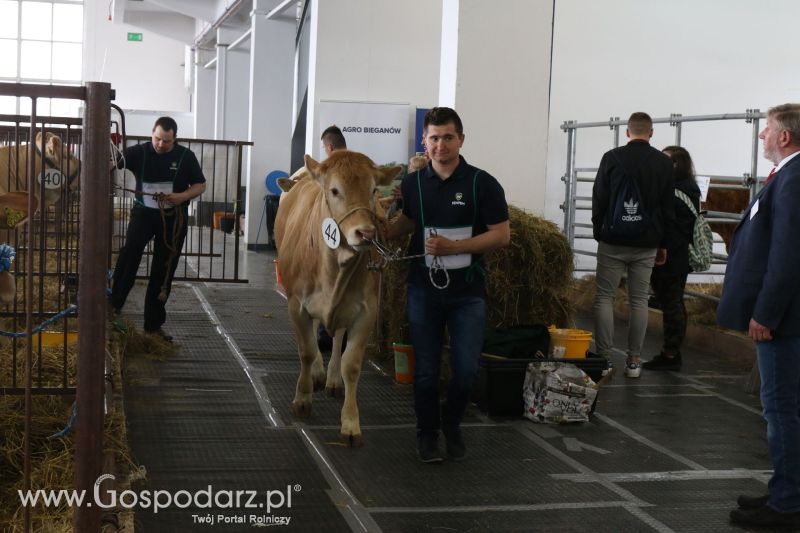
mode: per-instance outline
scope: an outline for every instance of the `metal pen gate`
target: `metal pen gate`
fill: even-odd
[[[187,235],[174,280],[181,281],[246,283],[247,279],[241,278],[239,264],[243,241],[241,237],[241,218],[244,213],[244,185],[242,181],[243,150],[247,146],[252,146],[252,142],[227,140],[187,139],[178,137],[178,143],[190,149],[196,155],[206,179],[206,192],[190,202]],[[117,254],[124,244],[129,214],[134,202],[134,195],[131,191],[136,189],[136,179],[130,171],[120,170],[115,173],[113,191],[112,254]],[[120,135],[114,139],[120,141],[116,148],[121,152],[127,147],[152,140],[149,136],[128,136]],[[145,279],[149,276],[152,247],[152,242],[145,251],[145,260],[140,267],[138,279]]]
[[[596,256],[595,251],[576,247],[576,241],[594,241],[591,221],[578,220],[580,212],[591,212],[591,187],[598,167],[578,167],[577,162],[578,130],[593,128],[610,128],[612,135],[612,147],[618,147],[620,140],[620,128],[626,127],[628,120],[622,120],[618,117],[611,117],[608,121],[580,123],[576,121],[565,121],[560,128],[567,134],[566,172],[561,178],[565,185],[565,200],[560,206],[564,214],[563,230],[575,254],[589,256]],[[756,109],[749,109],[744,113],[737,113],[713,115],[685,116],[678,114],[672,114],[668,117],[652,119],[654,124],[667,124],[674,128],[674,144],[680,146],[682,139],[682,128],[685,123],[721,121],[742,121],[752,125],[751,136],[750,168],[740,176],[697,173],[712,178],[711,188],[749,190],[750,199],[757,193],[765,177],[758,176],[758,156],[760,120],[766,118],[767,114]],[[722,211],[706,211],[706,217],[711,224],[737,224],[742,214]],[[727,256],[714,253],[714,264],[725,265]],[[704,297],[708,296],[687,291],[689,295]],[[588,233],[579,233],[575,231],[589,229]],[[576,271],[591,271],[588,269],[576,269]],[[710,274],[725,275],[718,271]]]
[[[110,104],[113,94],[109,84],[89,82],[84,86],[55,86],[15,83],[0,83],[0,95],[31,99],[31,115],[0,117],[5,124],[0,129],[6,179],[0,179],[4,188],[3,237],[22,251],[13,264],[14,276],[25,280],[21,296],[24,303],[25,328],[21,332],[19,290],[11,291],[12,303],[3,315],[4,331],[12,339],[4,346],[11,349],[11,367],[0,386],[4,395],[24,395],[23,490],[31,490],[31,451],[32,399],[34,394],[75,394],[77,408],[80,412],[75,428],[75,489],[89,491],[100,473],[102,464],[106,351],[105,323],[106,279],[109,237],[108,226],[102,222],[110,218],[107,144],[110,124]],[[83,120],[37,116],[37,101],[43,98],[61,98],[84,101],[85,111]],[[63,319],[61,333],[64,347],[60,361],[48,366],[43,360],[44,326],[48,319]],[[100,523],[100,508],[77,507],[74,522],[76,531],[98,531]],[[80,301],[76,363],[68,365],[66,354],[67,337],[71,329],[68,315],[76,311]],[[83,193],[73,193],[66,182],[76,174],[80,167]],[[24,531],[31,531],[31,508],[23,506]],[[22,197],[27,201],[10,205],[11,199]],[[24,357],[19,357],[17,348],[24,343]],[[37,356],[34,368],[34,344]],[[85,216],[79,221],[79,211]]]

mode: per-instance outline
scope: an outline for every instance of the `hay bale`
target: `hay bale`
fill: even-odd
[[[716,319],[717,301],[707,299],[698,297],[689,297],[685,299],[685,304],[689,323],[711,326],[717,327]],[[722,288],[722,284],[716,283],[698,283],[696,284],[687,284],[686,290],[708,295],[718,298],[721,296]]]
[[[687,315],[688,324],[694,324],[714,327],[718,327],[716,323],[716,316],[717,302],[709,299],[686,295],[684,299]],[[576,281],[574,289],[571,293],[570,298],[575,308],[590,312],[593,306],[596,290],[595,276],[589,275],[580,280]],[[719,298],[721,294],[722,285],[717,283],[693,283],[686,285],[685,290],[705,294]],[[623,281],[617,290],[615,296],[615,311],[623,313],[627,313],[627,291]]]
[[[566,238],[555,224],[513,206],[509,206],[511,241],[510,246],[488,253],[484,258],[487,277],[487,325],[491,327],[507,327],[522,324],[553,324],[564,326],[571,321],[574,308],[567,295],[573,283],[574,255]],[[382,350],[390,349],[390,342],[406,339],[405,297],[408,262],[393,262],[383,270],[381,292],[381,319],[378,332],[379,345]],[[390,243],[392,248],[407,249],[410,238],[406,237],[403,241]]]
[[[487,319],[489,327],[504,328],[521,324],[541,324],[565,326],[572,320],[573,308],[568,298],[568,294],[573,282],[574,254],[567,240],[556,224],[517,208],[509,206],[511,230],[511,244],[507,247],[487,254],[485,260],[488,277],[487,290]]]

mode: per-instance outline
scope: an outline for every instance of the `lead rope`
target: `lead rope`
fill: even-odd
[[[178,206],[173,207],[173,213],[175,217],[172,234],[172,239],[168,239],[166,226],[167,212],[169,208],[165,199],[165,193],[150,193],[139,190],[125,188],[114,184],[113,188],[123,191],[141,195],[152,196],[158,204],[160,214],[162,223],[162,237],[165,244],[170,253],[169,253],[165,263],[165,275],[160,290],[158,298],[160,302],[165,302],[168,297],[169,280],[171,276],[171,263],[178,254],[177,243],[183,230],[184,220],[182,209]]]
[[[444,267],[440,257],[434,255],[432,258],[431,264],[428,270],[430,282],[436,288],[442,290],[447,288],[450,283],[450,278],[448,270]],[[444,285],[437,284],[434,278],[438,272],[443,272],[445,277]],[[431,228],[429,236],[437,236],[438,234],[435,228]]]
[[[392,250],[382,243],[377,238],[373,239],[364,239],[374,246],[381,259],[377,262],[370,261],[368,265],[368,269],[374,271],[379,271],[386,267],[390,262],[397,261],[403,261],[421,258],[425,258],[426,254],[405,255],[401,255],[401,249]],[[447,269],[443,267],[439,256],[433,256],[432,264],[429,268],[429,278],[434,287],[438,289],[444,289],[448,287],[450,282],[450,278]],[[443,285],[437,284],[433,277],[440,271],[444,271],[445,281]]]
[[[363,239],[367,242],[373,245],[381,258],[377,263],[370,258],[367,268],[372,271],[381,271],[390,261],[398,261],[414,259],[427,256],[424,254],[420,254],[405,256],[400,256],[400,250],[399,248],[394,252],[384,245],[380,243],[376,235],[376,239]],[[447,270],[443,265],[439,256],[433,256],[432,264],[429,268],[429,275],[431,282],[436,289],[444,289],[448,287],[450,282],[449,274]],[[375,221],[378,216],[370,209],[364,206],[357,206],[349,211],[338,220],[334,219],[338,227],[349,216],[359,210],[366,210]],[[444,285],[438,285],[433,277],[439,272],[443,272],[445,277]],[[323,196],[328,212],[332,215],[333,213],[328,200],[327,194],[323,190]],[[436,234],[434,229],[432,229],[432,234]]]
[[[158,298],[159,301],[166,302],[169,290],[169,282],[171,275],[171,263],[176,258],[179,253],[177,245],[184,225],[183,212],[179,205],[172,207],[172,213],[175,217],[173,225],[171,240],[167,239],[167,234],[166,221],[168,208],[164,193],[159,193],[154,196],[158,203],[162,224],[163,236],[163,240],[169,252],[165,262],[165,272]]]

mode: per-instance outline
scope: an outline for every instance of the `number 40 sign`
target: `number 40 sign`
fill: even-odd
[[[43,172],[39,177],[39,184],[44,183],[45,188],[50,189],[56,189],[61,188],[63,180],[63,176],[58,169],[48,168],[43,171]]]

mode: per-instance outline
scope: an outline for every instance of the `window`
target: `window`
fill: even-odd
[[[0,0],[0,81],[68,85],[80,85],[82,76],[83,0]],[[78,116],[81,102],[70,100],[46,99],[37,99],[37,115]],[[29,98],[0,97],[0,114],[29,114],[31,106]]]

